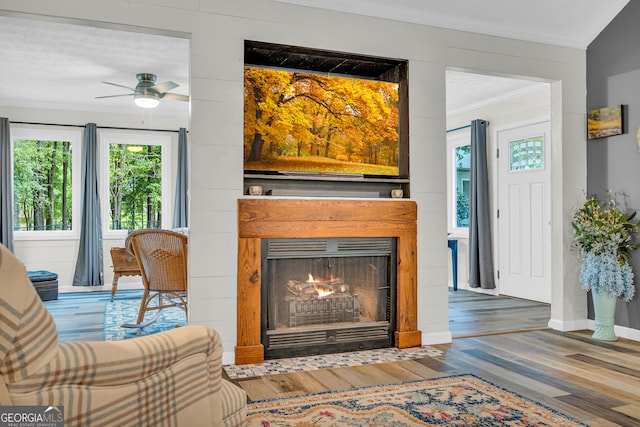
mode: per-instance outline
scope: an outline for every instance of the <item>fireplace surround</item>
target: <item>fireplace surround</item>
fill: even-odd
[[[415,202],[406,200],[286,199],[262,197],[238,199],[238,262],[237,303],[237,344],[235,348],[235,364],[259,363],[265,360],[265,350],[261,340],[262,300],[262,239],[271,239],[304,238],[302,239],[377,237],[394,238],[396,245],[396,269],[395,328],[393,335],[393,346],[400,348],[421,346],[421,333],[417,328],[417,282],[416,234],[417,208]]]

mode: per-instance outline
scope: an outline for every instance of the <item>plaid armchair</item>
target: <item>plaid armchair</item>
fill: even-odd
[[[64,408],[64,426],[244,426],[246,411],[246,395],[242,390],[222,378],[222,349],[220,337],[216,331],[201,325],[192,325],[153,335],[116,342],[58,342],[56,327],[50,314],[39,298],[27,276],[25,268],[4,246],[0,245],[0,405],[49,405]]]

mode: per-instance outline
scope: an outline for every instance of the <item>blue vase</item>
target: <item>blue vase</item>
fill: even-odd
[[[595,329],[592,338],[594,339],[606,341],[617,341],[617,337],[614,332],[616,303],[617,303],[617,297],[611,296],[607,293],[592,293],[593,302],[595,314]]]

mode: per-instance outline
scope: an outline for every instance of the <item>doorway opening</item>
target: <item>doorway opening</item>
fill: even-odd
[[[478,316],[482,313],[474,308],[496,312],[507,317],[511,311],[515,314],[508,322],[510,330],[517,330],[546,327],[550,318],[550,299],[515,293],[504,284],[504,274],[510,266],[504,262],[513,254],[508,244],[519,245],[523,242],[505,237],[509,229],[501,228],[501,223],[510,223],[509,211],[514,208],[515,197],[509,202],[509,185],[500,188],[502,160],[509,160],[516,152],[515,148],[525,148],[522,153],[527,154],[528,137],[519,136],[513,141],[514,152],[510,152],[509,145],[498,154],[498,140],[499,132],[520,127],[549,119],[551,112],[551,84],[519,78],[501,77],[447,69],[447,205],[449,238],[457,240],[457,283],[460,294],[454,294],[452,260],[449,265],[450,295],[450,327],[453,337],[478,333],[502,332],[499,326],[491,326],[489,320],[477,322],[475,330],[461,327],[463,322],[460,317]],[[487,133],[487,151],[492,217],[492,241],[496,289],[469,289],[468,284],[469,271],[468,238],[468,229],[470,153],[470,122],[475,119],[482,119],[489,122]],[[549,296],[551,288],[550,259],[543,266],[539,263],[534,266],[538,273],[543,269]],[[535,307],[541,305],[543,315],[531,313],[530,320],[524,307],[531,304]],[[539,249],[546,248],[546,254],[550,254],[550,239],[540,239],[535,242]],[[550,219],[534,217],[533,220],[550,232]],[[546,187],[547,193],[543,195],[545,208],[550,209],[550,188]],[[549,155],[551,139],[549,135],[548,141]],[[544,168],[550,168],[550,159]],[[521,177],[527,174],[517,171]],[[536,194],[540,195],[540,184]]]

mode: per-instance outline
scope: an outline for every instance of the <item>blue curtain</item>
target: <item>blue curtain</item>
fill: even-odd
[[[492,255],[491,230],[490,223],[491,216],[490,209],[486,139],[486,128],[488,123],[483,120],[474,120],[471,124],[471,150],[470,183],[469,242],[469,286],[473,288],[494,289],[495,285]]]
[[[180,128],[179,131],[178,156],[178,165],[176,183],[173,222],[173,228],[188,227],[188,173],[187,140],[187,132],[185,128]]]
[[[0,118],[0,243],[13,252],[13,229],[14,225],[13,216],[13,193],[12,178],[11,157],[10,124],[8,118]]]
[[[82,200],[79,250],[73,282],[73,286],[103,286],[103,270],[102,231],[98,179],[98,162],[97,129],[95,123],[87,123],[84,134],[84,146],[82,164],[82,183],[81,196]]]

